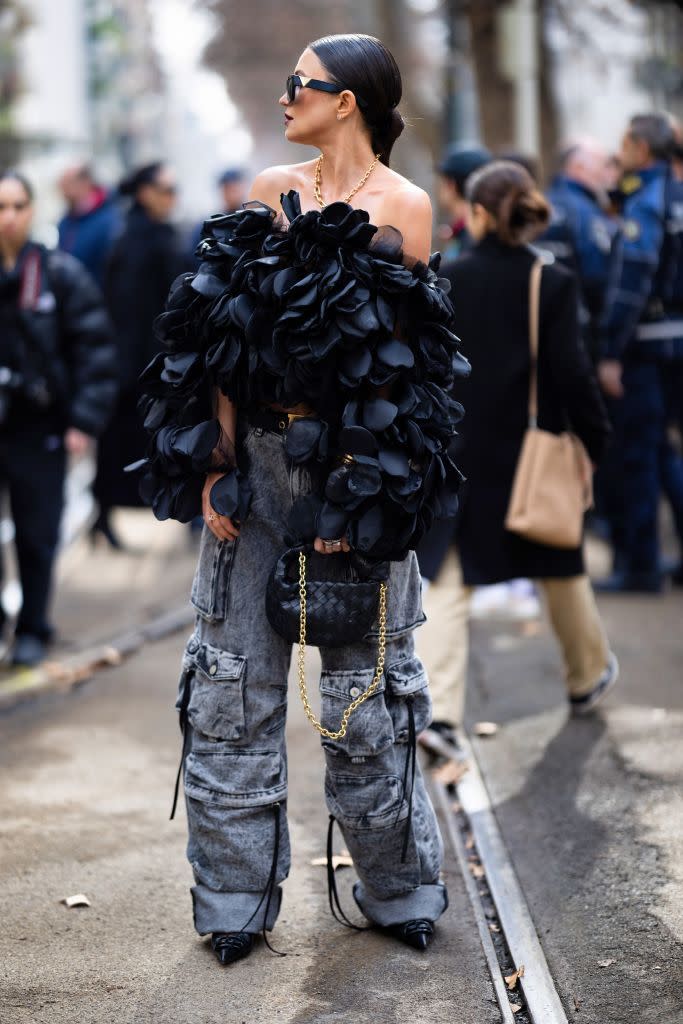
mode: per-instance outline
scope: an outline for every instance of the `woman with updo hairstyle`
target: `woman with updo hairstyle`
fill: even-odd
[[[91,539],[116,549],[123,546],[112,524],[111,514],[115,507],[139,507],[141,503],[135,479],[124,473],[125,465],[139,459],[144,452],[146,437],[137,410],[139,375],[159,348],[152,327],[154,319],[162,310],[172,282],[186,265],[179,233],[170,220],[177,202],[177,185],[172,170],[161,162],[152,162],[134,170],[119,183],[118,193],[127,205],[123,230],[114,243],[105,268],[104,290],[108,308],[114,325],[118,351],[119,397],[116,411],[99,445],[96,477],[93,489],[98,506],[98,514],[91,531]]]
[[[569,709],[575,714],[590,712],[617,678],[617,665],[605,635],[584,564],[582,548],[560,549],[532,542],[504,528],[514,476],[529,416],[530,355],[530,272],[539,254],[531,244],[549,222],[549,205],[523,167],[510,161],[496,161],[475,172],[467,181],[470,231],[476,245],[444,270],[452,285],[456,330],[473,370],[461,393],[467,412],[458,441],[458,463],[467,478],[456,523],[432,534],[419,557],[422,570],[431,581],[425,603],[430,621],[424,636],[428,667],[435,680],[435,724],[454,712],[457,722],[464,700],[469,595],[472,587],[526,578],[538,581],[546,599],[551,625],[561,648]],[[582,440],[595,466],[607,446],[610,428],[592,366],[583,345],[578,320],[576,277],[545,254],[541,277],[538,364],[538,426],[555,434],[570,429]],[[446,650],[438,648],[438,634],[449,636],[449,644],[459,651],[457,680],[451,657],[445,678]]]
[[[337,920],[357,929],[341,909],[332,869],[333,825],[337,821],[358,875],[352,894],[368,926],[423,952],[448,901],[441,871],[443,844],[415,754],[416,737],[431,720],[427,675],[414,650],[413,631],[424,620],[415,545],[437,516],[452,515],[460,477],[447,452],[463,409],[450,394],[456,378],[470,371],[451,329],[453,312],[430,255],[432,219],[428,194],[389,167],[394,144],[402,131],[400,74],[393,56],[379,40],[365,35],[336,35],[310,42],[297,60],[279,100],[285,141],[317,148],[316,158],[268,168],[257,175],[244,208],[206,221],[198,271],[178,280],[155,327],[165,349],[143,374],[143,411],[150,441],[140,489],[158,517],[187,521],[200,512],[206,520],[191,597],[198,619],[185,651],[178,698],[196,931],[211,936],[211,946],[221,965],[244,958],[275,924],[290,863],[284,726],[292,642],[300,641],[301,577],[297,576],[294,637],[280,624],[283,606],[270,587],[277,566],[293,554],[306,562],[304,632],[316,618],[308,583],[341,585],[356,579],[386,597],[354,628],[349,587],[340,587],[334,630],[318,634],[322,664],[319,722],[307,701],[303,643],[299,649],[299,686],[307,716],[321,735],[324,752],[330,906]]]

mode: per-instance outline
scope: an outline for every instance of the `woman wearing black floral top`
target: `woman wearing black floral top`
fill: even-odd
[[[183,765],[189,824],[195,925],[200,934],[210,933],[218,959],[226,964],[250,953],[255,933],[273,928],[289,863],[284,732],[287,676],[292,647],[272,630],[265,615],[264,590],[273,563],[288,545],[312,545],[331,578],[344,578],[349,550],[369,560],[389,560],[386,666],[379,689],[352,716],[344,739],[325,739],[326,796],[331,815],[338,820],[358,873],[354,899],[372,925],[423,951],[448,900],[439,875],[443,850],[434,814],[414,758],[414,735],[430,721],[430,701],[424,669],[414,653],[412,629],[422,621],[419,574],[413,548],[435,516],[453,514],[459,475],[446,450],[462,412],[449,390],[469,370],[451,330],[453,309],[436,275],[438,256],[430,262],[431,208],[427,194],[389,168],[391,147],[402,130],[400,75],[392,56],[377,39],[358,35],[326,37],[306,47],[281,99],[287,140],[318,146],[318,160],[267,169],[256,178],[244,210],[208,220],[197,274],[179,277],[156,327],[165,348],[143,374],[143,411],[152,437],[141,488],[158,517],[186,521],[202,510],[206,523],[192,597],[198,624],[185,652],[178,703],[184,736]],[[322,723],[332,731],[346,705],[371,685],[377,654],[376,628],[360,642],[322,650]]]

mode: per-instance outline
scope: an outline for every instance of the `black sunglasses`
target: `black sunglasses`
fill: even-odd
[[[344,88],[332,83],[305,77],[297,74],[293,74],[288,76],[286,83],[286,92],[289,102],[293,103],[296,99],[300,88],[306,87],[334,94],[339,94]]]
[[[338,94],[345,90],[345,86],[302,76],[297,74],[292,74],[287,77],[286,84],[286,93],[289,103],[295,102],[299,89],[305,87],[333,94]],[[364,102],[356,95],[356,101],[361,108],[365,106]]]

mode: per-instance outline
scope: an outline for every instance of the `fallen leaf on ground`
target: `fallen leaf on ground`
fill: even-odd
[[[470,863],[469,866],[471,872],[475,878],[480,879],[485,876],[485,870],[482,865],[474,863]]]
[[[504,977],[507,987],[511,992],[516,987],[518,980],[524,976],[525,969],[523,964],[519,966],[512,974]]]
[[[465,845],[465,850],[472,850],[475,844],[473,834],[469,833],[466,840]]]
[[[605,968],[609,967],[617,962],[615,958],[611,958],[598,962],[598,966],[601,968]]]
[[[485,721],[475,723],[474,730],[475,735],[482,737],[489,737],[494,735],[498,732],[499,728],[497,723]]]
[[[433,770],[432,775],[435,780],[445,786],[455,785],[459,782],[469,769],[469,763],[458,761],[451,759]]]
[[[496,933],[500,933],[501,930],[499,926],[493,923],[489,923],[489,928],[492,932]]]
[[[350,856],[341,854],[342,855],[333,855],[332,860],[332,866],[335,871],[339,867],[353,866],[353,861]],[[327,866],[327,857],[319,857],[311,860],[311,866]]]
[[[91,904],[86,894],[80,893],[63,899],[59,901],[64,904],[69,908],[84,906],[89,908]]]
[[[513,1014],[519,1012],[522,1008],[522,1006],[517,1004],[510,1004],[510,1007]]]

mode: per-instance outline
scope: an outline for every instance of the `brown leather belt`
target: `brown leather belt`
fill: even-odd
[[[267,407],[247,409],[247,419],[250,425],[270,432],[285,433],[288,428],[295,420],[305,417],[316,418],[314,413],[292,413]]]

